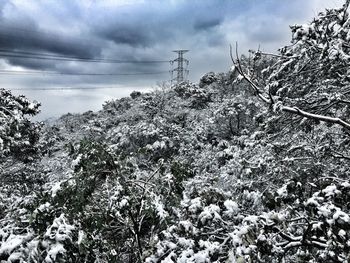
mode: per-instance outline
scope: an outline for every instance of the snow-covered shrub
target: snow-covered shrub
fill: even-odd
[[[178,96],[188,99],[191,101],[190,107],[191,107],[195,109],[200,109],[206,107],[208,103],[212,101],[212,94],[211,92],[199,87],[199,86],[192,83],[182,82],[184,83],[177,84],[174,89]]]
[[[67,219],[63,213],[57,218],[55,218],[51,226],[49,226],[45,233],[43,237],[43,241],[41,242],[42,246],[45,250],[45,252],[40,255],[45,258],[43,262],[49,263],[58,262],[67,262],[67,260],[71,259],[71,255],[67,255],[67,250],[72,250],[71,246],[74,246],[73,239],[73,234],[75,227],[71,225],[67,222]]]
[[[215,73],[213,72],[209,72],[202,76],[199,82],[199,87],[202,88],[211,84],[217,81],[218,79]]]
[[[137,91],[133,91],[132,93],[131,91],[130,97],[133,99],[135,99],[141,96],[143,94],[141,92]]]
[[[350,187],[349,181],[340,181],[336,182],[316,182],[313,186],[290,182],[273,192],[275,199],[279,199],[273,209],[266,207],[261,211],[255,214],[247,214],[245,207],[229,198],[230,194],[221,192],[213,189],[208,191],[204,190],[190,197],[185,197],[181,205],[180,217],[177,222],[159,234],[159,241],[152,256],[148,258],[146,262],[192,262],[223,262],[227,260],[235,262],[239,260],[265,262],[279,262],[283,259],[287,262],[321,262],[325,260],[331,262],[346,262],[350,255],[350,245],[348,235],[350,227],[349,208],[342,205],[349,200],[348,188]]]
[[[230,193],[226,193],[218,189],[212,188],[192,192],[190,195],[185,197],[181,204],[180,216],[177,222],[159,234],[159,241],[155,249],[155,254],[145,260],[148,262],[188,262],[224,262],[231,259],[232,261],[241,257],[248,259],[251,254],[256,250],[254,246],[254,239],[256,238],[254,233],[255,229],[253,224],[241,214],[242,211],[238,204],[230,198]]]
[[[4,89],[0,89],[0,157],[3,157],[7,155],[11,155],[23,160],[30,160],[37,150],[35,146],[39,138],[39,132],[41,124],[33,123],[28,120],[27,116],[33,116],[39,112],[40,103],[35,102],[31,102],[23,96],[13,96],[10,91]]]

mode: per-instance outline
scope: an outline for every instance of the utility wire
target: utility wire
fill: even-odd
[[[16,58],[27,59],[46,60],[69,61],[81,62],[98,63],[127,63],[134,64],[165,63],[169,63],[171,60],[123,60],[111,58],[96,58],[84,56],[77,56],[61,55],[53,53],[42,53],[23,50],[13,50],[1,48],[0,51],[0,58]],[[0,70],[0,75],[34,75],[38,74],[43,75],[60,75],[83,76],[122,76],[145,75],[152,75],[169,73],[168,71],[148,72],[122,73],[77,73],[46,71],[26,71],[4,70]],[[33,41],[39,41],[38,37],[45,38],[49,38],[57,40],[58,35],[50,34],[43,32],[27,29],[8,26],[0,25],[0,28],[10,29],[27,33],[34,33],[34,38],[28,38]],[[17,38],[28,39],[25,35],[15,35],[6,32],[0,31],[0,39],[5,36],[5,38]],[[77,37],[69,37],[69,40],[83,39]]]
[[[34,59],[47,60],[70,61],[84,62],[107,63],[134,63],[138,64],[138,63],[142,64],[153,63],[168,63],[171,61],[163,60],[121,60],[102,58],[94,59],[96,58],[82,57],[75,57],[63,56],[44,54],[30,52],[20,51],[10,51],[2,49],[0,49],[0,57],[12,57],[17,58]]]
[[[15,34],[13,31],[23,32],[27,34],[30,33],[34,33],[30,35],[32,36],[35,35],[40,38],[44,36],[44,38],[57,40],[57,38],[61,36],[55,32],[51,31],[42,31],[25,28],[15,27],[13,26],[0,24],[0,28],[2,28],[8,31],[9,32],[0,31],[0,34],[5,34],[9,36],[11,36],[15,38],[22,37],[23,39],[23,36],[19,36],[18,34],[14,35]],[[76,35],[72,36],[70,35],[66,35],[67,38],[68,36],[70,40],[74,40],[78,42],[89,43],[88,46],[101,47],[97,45],[89,42],[91,42],[91,38],[83,37],[77,37]],[[41,40],[39,39],[34,39],[37,40]]]
[[[42,53],[38,53],[23,51],[17,51],[11,50],[1,49],[1,53],[0,56],[9,57],[16,57],[28,59],[54,60],[65,61],[79,61],[86,62],[109,63],[169,63],[171,60],[125,60],[102,58],[95,58],[87,57],[55,55]],[[9,26],[0,25],[0,28],[4,28],[27,33],[29,32],[33,33],[38,37],[44,37],[57,40],[58,35],[27,29]],[[8,39],[14,38],[29,39],[24,36],[15,35],[0,31],[0,35],[7,36]],[[86,38],[73,37],[69,37],[70,39],[77,40],[84,40],[85,43],[91,40]],[[40,41],[40,39],[32,38],[33,41]],[[97,46],[90,44],[92,43],[88,42],[90,46]]]
[[[87,87],[83,88],[77,87],[64,87],[60,88],[15,88],[10,90],[13,91],[26,91],[24,90],[32,91],[45,91],[68,90],[90,90],[107,89],[117,89],[120,87]]]
[[[50,53],[42,53],[32,52],[17,50],[6,49],[0,48],[0,52],[8,53],[12,53],[28,55],[36,55],[43,56],[56,57],[60,58],[60,57],[77,58],[76,56],[70,56],[62,55],[58,55]]]
[[[5,75],[31,75],[35,74],[50,75],[62,75],[83,76],[116,76],[145,75],[155,75],[169,73],[169,71],[149,72],[145,72],[125,73],[71,73],[48,71],[27,71],[7,70],[0,70],[0,74]]]

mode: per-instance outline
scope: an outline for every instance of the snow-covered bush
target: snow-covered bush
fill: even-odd
[[[0,89],[0,158],[6,156],[11,155],[24,160],[30,160],[36,151],[35,145],[39,138],[40,124],[30,122],[26,116],[33,116],[39,112],[40,103],[35,102],[31,102],[23,96],[13,96],[10,91],[4,89]]]
[[[209,91],[194,84],[193,83],[183,82],[184,83],[177,84],[174,89],[178,96],[188,99],[191,101],[190,107],[197,109],[199,109],[207,106],[208,103],[212,101],[212,93]]]
[[[209,72],[202,76],[199,82],[199,87],[202,88],[211,84],[217,82],[218,78],[214,72]]]

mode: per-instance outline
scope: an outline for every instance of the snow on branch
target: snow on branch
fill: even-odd
[[[310,119],[318,120],[324,122],[337,124],[349,130],[350,130],[350,123],[347,122],[341,119],[318,114],[314,114],[300,109],[296,107],[285,106],[279,102],[276,103],[271,94],[264,95],[260,88],[251,80],[249,76],[247,76],[242,67],[241,61],[240,61],[238,53],[238,45],[236,42],[236,61],[233,57],[232,51],[232,47],[230,44],[230,53],[231,59],[235,67],[238,72],[249,84],[253,89],[256,95],[259,99],[275,108],[277,106],[278,110],[294,114]],[[279,105],[276,104],[279,103]]]

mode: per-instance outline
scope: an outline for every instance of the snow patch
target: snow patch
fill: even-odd
[[[239,212],[239,208],[237,203],[231,200],[226,200],[224,203],[224,205],[227,211],[225,211],[225,214],[228,214],[230,216],[237,215]]]

